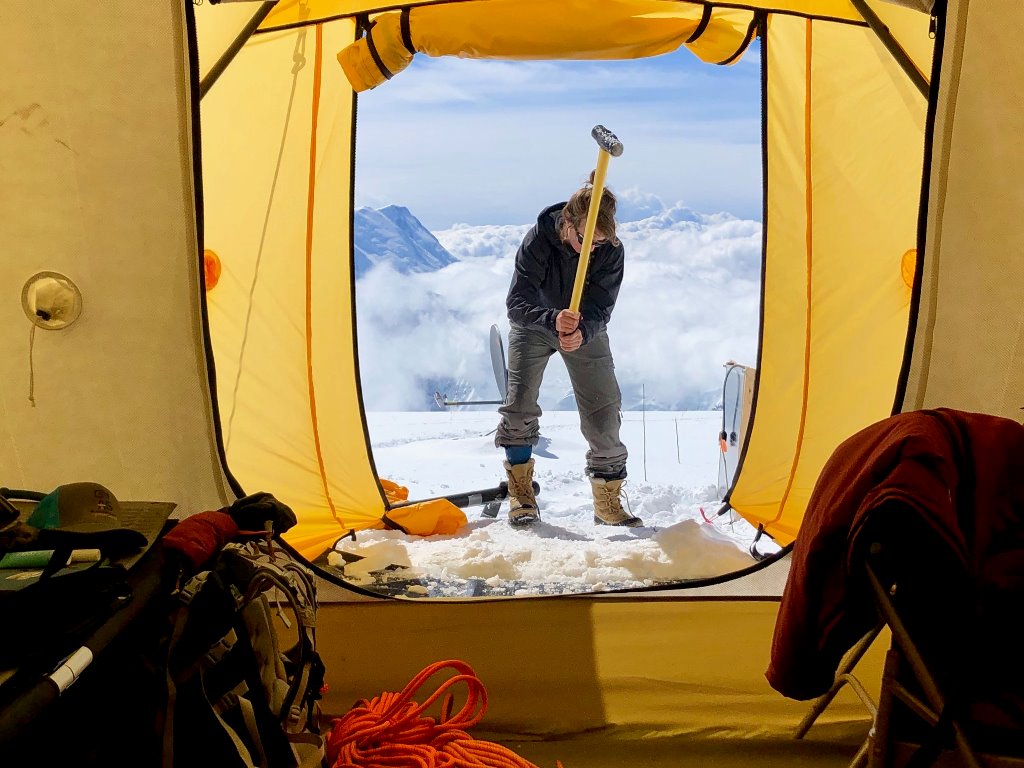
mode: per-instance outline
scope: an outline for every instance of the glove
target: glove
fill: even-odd
[[[238,534],[239,526],[231,516],[219,510],[201,512],[186,518],[175,525],[162,539],[164,548],[179,559],[180,570],[191,575],[207,562]]]
[[[292,509],[275,498],[272,494],[265,492],[258,492],[237,500],[224,510],[229,514],[241,530],[252,531],[261,531],[266,530],[266,525],[269,520],[274,534],[281,534],[293,527],[298,522]]]

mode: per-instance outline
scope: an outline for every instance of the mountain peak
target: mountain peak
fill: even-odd
[[[354,237],[356,277],[360,276],[377,264],[386,263],[402,274],[434,271],[457,261],[406,207],[395,205],[389,205],[380,209],[364,207],[356,209],[354,213]]]
[[[379,209],[377,211],[392,220],[401,219],[415,219],[415,218],[408,208],[395,204],[391,204]]]

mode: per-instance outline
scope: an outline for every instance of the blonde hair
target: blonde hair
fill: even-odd
[[[565,242],[569,242],[569,229],[573,228],[580,233],[584,232],[592,197],[595,171],[591,171],[588,181],[571,196],[563,208],[559,236]],[[607,188],[603,190],[597,214],[594,232],[601,232],[612,244],[618,246],[619,242],[616,236],[616,199],[613,193]]]

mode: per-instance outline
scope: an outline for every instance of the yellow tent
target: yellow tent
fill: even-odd
[[[227,465],[243,487],[271,487],[301,513],[302,524],[289,541],[313,559],[347,530],[374,524],[384,511],[362,425],[352,316],[349,219],[335,214],[340,200],[351,208],[353,132],[356,93],[398,75],[415,54],[507,59],[628,58],[655,55],[684,46],[705,61],[727,65],[743,55],[755,35],[761,36],[764,74],[765,261],[760,373],[753,429],[730,504],[784,545],[792,541],[820,467],[843,437],[892,412],[907,333],[914,263],[927,105],[925,74],[932,65],[928,15],[886,5],[870,15],[884,41],[849,3],[763,4],[745,9],[663,0],[617,0],[602,3],[599,15],[584,0],[482,0],[421,5],[379,13],[361,3],[329,2],[211,8],[199,15],[200,75],[206,85],[202,102],[204,245],[222,257],[225,278],[209,301],[211,347],[216,365]],[[258,31],[225,68],[223,51],[258,25]],[[271,392],[278,407],[266,412]]]
[[[241,490],[270,490],[300,515],[289,543],[313,560],[348,529],[375,524],[388,507],[369,450],[359,388],[352,277],[353,147],[358,89],[399,72],[415,54],[506,58],[610,58],[652,55],[684,46],[708,63],[734,62],[759,35],[763,74],[765,200],[762,323],[755,407],[742,465],[728,501],[782,544],[792,541],[821,466],[842,438],[891,412],[942,405],[1018,418],[1024,399],[1019,288],[1024,112],[1013,90],[1023,75],[1012,37],[1024,24],[1024,6],[1014,0],[952,0],[932,19],[929,2],[770,0],[718,4],[665,0],[439,0],[398,7],[365,0],[284,0],[274,4],[114,0],[101,4],[15,0],[4,5],[0,67],[0,230],[5,234],[3,329],[2,463],[5,485],[45,489],[82,478],[104,483],[120,498],[174,500],[184,514],[220,506]],[[775,749],[785,762],[844,763],[866,723],[858,702],[838,702],[828,720],[856,726],[841,749],[790,742],[785,732],[806,710],[769,690],[763,673],[786,562],[723,584],[651,595],[434,603],[355,599],[340,589],[326,591],[320,631],[331,687],[324,707],[338,713],[360,697],[398,688],[427,663],[453,655],[471,662],[490,690],[487,724],[536,759],[570,765],[677,764],[684,758],[740,765]],[[21,290],[31,276],[49,270],[66,275],[82,290],[82,317],[64,330],[38,330],[22,309]],[[224,271],[208,299],[202,288],[202,252],[216,253]],[[545,744],[515,741],[523,733],[562,736]]]

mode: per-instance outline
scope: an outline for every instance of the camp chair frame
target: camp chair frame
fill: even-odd
[[[968,657],[960,667],[959,650],[976,639],[971,627],[976,597],[970,574],[946,544],[924,520],[897,507],[876,514],[851,549],[851,609],[876,618],[872,626],[842,658],[830,689],[815,701],[795,732],[796,738],[802,738],[844,685],[849,685],[872,714],[872,725],[866,739],[850,763],[851,768],[892,768],[896,766],[964,766],[968,768],[1024,768],[1024,736],[1019,744],[1005,724],[997,726],[971,720],[973,705],[985,703],[988,695]],[[885,626],[892,635],[885,658],[877,706],[852,672]]]
[[[878,706],[859,679],[853,674],[853,670],[876,639],[885,625],[880,621],[857,642],[845,655],[836,674],[835,680],[829,690],[814,701],[810,710],[797,727],[794,735],[796,739],[802,739],[844,686],[848,685],[857,696],[871,715],[873,723],[877,717]],[[870,733],[851,761],[850,768],[863,768],[867,763],[871,739]]]
[[[902,621],[891,599],[897,585],[885,588],[870,561],[865,566],[865,572],[880,612],[893,633],[892,645],[886,655],[878,713],[875,720],[869,753],[869,768],[881,768],[889,764],[890,753],[895,745],[891,743],[890,718],[896,701],[903,703],[912,712],[934,728],[938,728],[943,717],[942,713],[948,712],[948,701],[925,663]],[[981,764],[965,734],[963,727],[957,718],[953,717],[948,721],[954,735],[955,747],[965,765],[971,768],[981,768]],[[927,701],[923,701],[897,680],[897,673],[905,661],[921,686]]]
[[[896,765],[933,766],[955,765],[976,768],[1002,766],[1006,768],[1024,768],[1024,756],[999,755],[981,752],[973,743],[968,734],[968,724],[958,713],[958,702],[941,688],[940,683],[930,669],[900,615],[892,598],[897,592],[896,580],[883,581],[870,558],[865,564],[865,575],[882,618],[892,632],[892,641],[885,660],[877,713],[869,737],[868,768],[889,768]],[[913,743],[902,740],[892,732],[891,719],[896,705],[901,705],[931,728],[930,738]],[[900,672],[909,670],[919,687],[922,695],[918,695],[900,681]]]

